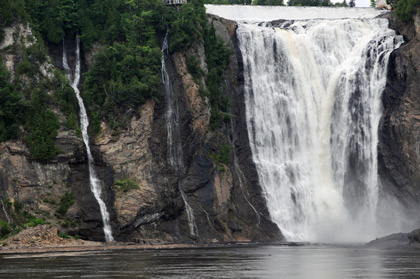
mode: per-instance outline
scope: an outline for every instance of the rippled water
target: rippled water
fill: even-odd
[[[0,255],[0,278],[323,278],[420,278],[420,250],[409,249],[401,250],[380,250],[372,249],[361,246],[339,246],[319,245],[294,247],[281,246],[238,247],[195,249],[151,250],[125,250],[100,252],[19,254],[7,255]]]

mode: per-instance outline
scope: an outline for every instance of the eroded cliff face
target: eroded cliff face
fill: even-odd
[[[392,12],[389,16],[390,27],[404,36],[405,44],[392,53],[390,61],[386,87],[383,96],[384,111],[379,138],[379,171],[385,195],[395,197],[402,205],[404,213],[410,219],[419,221],[418,212],[420,208],[420,132],[420,58],[419,54],[420,46],[420,12],[413,16],[413,22],[403,24]]]
[[[163,84],[160,99],[150,100],[136,111],[127,111],[123,118],[128,119],[125,128],[115,133],[105,122],[101,123],[101,130],[95,139],[91,138],[91,146],[97,172],[102,184],[103,198],[110,212],[112,229],[116,240],[142,242],[229,242],[282,241],[283,237],[277,226],[270,221],[264,198],[258,183],[258,176],[251,158],[245,120],[241,55],[236,46],[236,23],[216,18],[211,18],[218,32],[232,49],[231,62],[226,73],[226,85],[223,93],[230,97],[232,122],[214,130],[210,129],[210,105],[208,100],[200,94],[199,86],[188,72],[185,55],[192,52],[199,60],[204,73],[208,71],[202,42],[196,42],[190,49],[171,55],[166,62],[174,93],[178,101],[180,136],[186,172],[180,177],[168,161],[168,135]],[[0,143],[0,199],[5,202],[5,210],[0,209],[0,219],[13,223],[26,213],[57,226],[60,232],[92,240],[104,240],[101,217],[99,207],[89,188],[89,175],[86,154],[82,139],[76,131],[65,129],[61,124],[55,143],[61,152],[53,159],[46,162],[34,161],[24,142],[24,136],[18,139]],[[6,38],[0,49],[8,70],[13,74],[21,58],[19,53],[31,43],[32,30],[27,26],[17,24],[6,30]],[[41,68],[41,76],[37,79],[48,78],[55,69],[62,69],[62,46],[49,46],[50,57]],[[211,157],[225,141],[230,145],[230,162],[227,166],[216,162]],[[186,208],[180,190],[184,192],[194,215],[197,233],[191,236]],[[94,53],[101,47],[96,44],[89,53],[84,54],[83,70],[92,66]],[[72,193],[74,201],[63,214],[58,214],[65,193]],[[70,67],[74,66],[74,43],[67,37],[66,42]],[[66,117],[55,104],[49,104],[50,108],[63,124]],[[117,182],[129,179],[138,186],[126,190],[119,186]]]
[[[139,188],[123,192],[114,187],[115,199],[113,206],[115,213],[115,222],[120,226],[117,230],[120,240],[144,242],[152,241],[181,242],[197,241],[214,243],[219,242],[279,241],[283,239],[279,230],[270,220],[257,178],[257,173],[250,157],[244,113],[244,103],[242,92],[241,63],[236,60],[241,55],[236,51],[235,34],[236,23],[213,18],[216,29],[233,50],[227,76],[227,84],[225,92],[231,100],[233,119],[230,125],[211,131],[210,126],[210,107],[207,99],[200,95],[199,86],[188,72],[185,53],[193,53],[199,60],[202,68],[206,73],[205,54],[202,43],[198,42],[184,53],[176,53],[165,63],[179,107],[180,136],[186,173],[180,178],[168,161],[167,121],[165,114],[165,100],[162,93],[160,100],[150,101],[141,107],[139,112],[131,112],[128,128],[115,136],[104,122],[101,131],[95,142],[99,149],[102,162],[112,168],[115,180],[130,178],[138,184]],[[210,158],[224,140],[232,144],[230,165],[220,167]],[[179,185],[186,195],[186,199],[193,211],[197,232],[195,236],[190,234],[186,206],[182,199]]]

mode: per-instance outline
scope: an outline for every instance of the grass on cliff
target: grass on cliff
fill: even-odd
[[[117,180],[114,182],[114,186],[118,191],[127,192],[130,190],[135,189],[139,189],[139,188],[138,184],[132,179],[130,178],[126,178],[121,180]]]
[[[69,192],[66,192],[60,199],[59,206],[56,212],[59,216],[62,216],[66,214],[68,210],[74,203],[74,197],[73,193]]]
[[[214,153],[209,154],[209,158],[210,158],[215,162],[218,167],[219,171],[224,172],[226,166],[229,166],[231,160],[230,153],[230,152],[232,148],[228,143],[224,142],[223,142],[217,152],[212,152]]]

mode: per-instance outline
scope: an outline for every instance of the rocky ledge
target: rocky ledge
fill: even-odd
[[[383,249],[402,248],[411,247],[416,248],[420,248],[420,228],[409,233],[398,233],[383,237],[377,239],[372,241],[367,244],[369,247],[373,247]]]

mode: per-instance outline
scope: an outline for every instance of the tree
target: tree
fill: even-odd
[[[398,0],[394,5],[396,14],[400,19],[401,20],[405,22],[409,22],[413,20],[412,16],[420,5],[420,0]]]
[[[17,94],[13,86],[10,82],[10,75],[9,73],[3,64],[0,64],[0,141],[3,141],[15,138],[17,137],[19,124],[21,120],[21,113],[23,108],[20,95]]]

